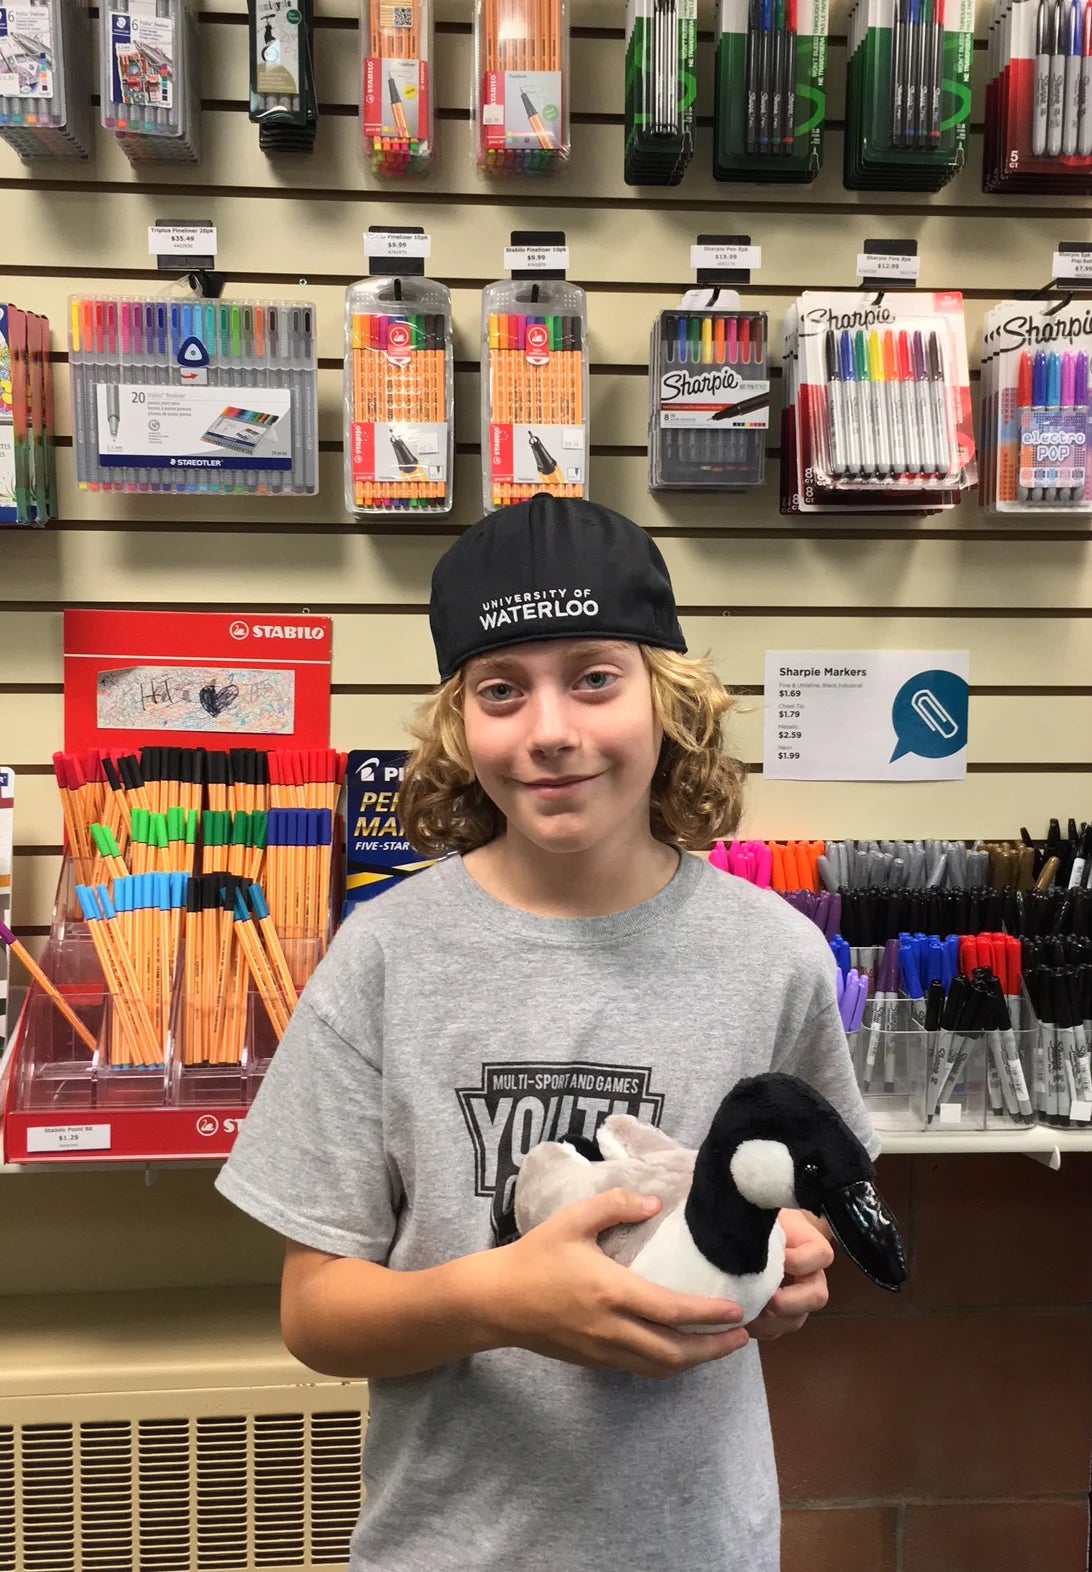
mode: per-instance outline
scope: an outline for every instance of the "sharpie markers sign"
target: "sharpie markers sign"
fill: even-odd
[[[797,780],[855,780],[894,781],[963,779],[966,774],[969,654],[965,651],[767,651],[765,658],[765,702],[763,772],[767,778]]]

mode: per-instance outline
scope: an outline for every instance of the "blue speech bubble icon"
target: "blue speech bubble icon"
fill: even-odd
[[[948,670],[936,669],[921,672],[906,681],[898,691],[892,706],[892,723],[897,740],[890,762],[912,753],[924,758],[946,758],[962,750],[967,744],[968,716],[968,685],[964,678]]]

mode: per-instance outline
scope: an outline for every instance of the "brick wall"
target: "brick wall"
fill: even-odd
[[[885,1294],[842,1259],[831,1273],[831,1304],[801,1333],[763,1350],[785,1510],[783,1572],[1087,1572],[1092,1394],[1092,1156],[1066,1157],[1056,1173],[1022,1155],[882,1158],[878,1166],[882,1191],[898,1217],[910,1255],[911,1280],[900,1295]]]

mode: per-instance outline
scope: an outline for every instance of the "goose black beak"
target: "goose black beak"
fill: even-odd
[[[907,1271],[903,1246],[896,1222],[872,1180],[860,1180],[827,1195],[821,1211],[842,1247],[862,1272],[880,1287],[896,1292],[906,1280]]]

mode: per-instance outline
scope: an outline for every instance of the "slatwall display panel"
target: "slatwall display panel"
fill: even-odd
[[[201,164],[133,169],[100,128],[89,164],[26,166],[0,146],[4,214],[0,295],[52,318],[62,519],[45,532],[7,532],[0,540],[0,756],[20,769],[14,915],[32,941],[47,924],[61,836],[48,757],[61,742],[61,611],[67,604],[330,612],[335,617],[332,743],[393,747],[434,676],[426,613],[430,569],[451,538],[480,515],[479,329],[481,285],[501,275],[503,247],[512,228],[564,228],[574,277],[588,288],[593,494],[648,525],[665,551],[693,649],[708,650],[741,699],[729,736],[752,770],[747,828],[762,835],[1007,835],[1092,806],[1092,557],[1088,519],[985,519],[971,497],[953,512],[926,519],[780,517],[777,504],[779,376],[775,371],[766,486],[744,496],[648,496],[646,447],[648,328],[690,282],[689,246],[699,232],[747,232],[762,246],[763,264],[743,302],[768,313],[775,352],[787,303],[804,287],[851,287],[865,238],[917,238],[923,285],[964,291],[972,367],[977,364],[983,316],[995,300],[1043,286],[1057,242],[1092,239],[1087,203],[985,196],[980,189],[987,5],[979,4],[971,142],[966,170],[938,195],[846,193],[841,187],[847,0],[832,5],[825,168],[813,186],[793,189],[718,186],[711,178],[712,3],[699,4],[699,140],[694,162],[677,189],[630,189],[621,181],[624,0],[572,0],[572,162],[552,180],[482,182],[472,167],[468,105],[472,70],[469,0],[439,0],[435,59],[438,165],[424,180],[377,183],[358,158],[356,0],[319,0],[315,62],[322,115],[314,157],[265,158],[247,117],[246,12],[239,0],[206,0],[201,19],[203,117]],[[65,345],[66,301],[73,292],[154,293],[163,286],[146,253],[145,227],[159,217],[211,217],[230,296],[310,299],[318,306],[320,493],[315,499],[81,493],[75,485]],[[433,239],[429,273],[452,286],[456,361],[456,508],[447,520],[354,524],[342,508],[341,377],[343,289],[364,272],[361,231],[382,223],[422,223]],[[895,786],[779,783],[761,779],[763,651],[769,647],[970,649],[972,694],[968,781]]]

